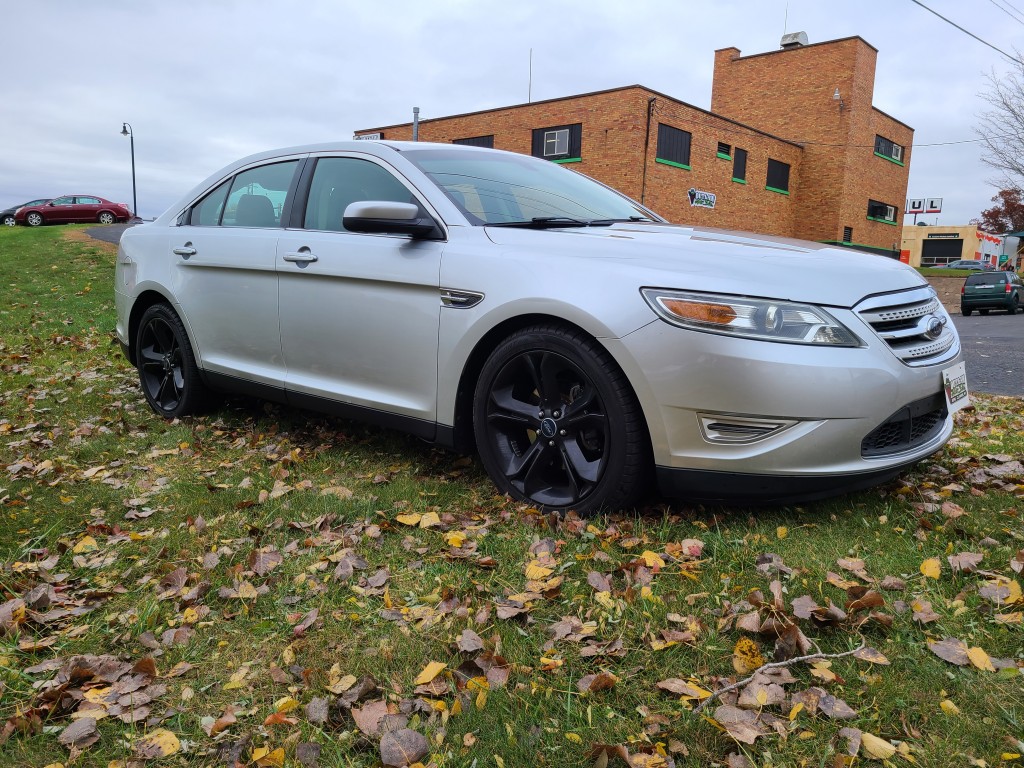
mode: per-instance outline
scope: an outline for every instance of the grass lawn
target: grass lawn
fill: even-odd
[[[747,509],[657,505],[633,514],[557,519],[499,498],[477,463],[406,436],[251,400],[231,399],[205,417],[166,423],[149,410],[114,338],[113,247],[87,239],[77,227],[0,230],[0,765],[378,766],[397,752],[433,766],[683,766],[1014,765],[1024,751],[1024,639],[1020,572],[1024,569],[1024,400],[977,395],[974,408],[958,414],[956,436],[946,449],[885,488],[801,507]],[[760,669],[760,664],[812,655],[811,659]]]

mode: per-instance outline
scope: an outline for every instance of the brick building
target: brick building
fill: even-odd
[[[466,143],[530,154],[574,167],[640,201],[673,222],[738,229],[861,247],[890,255],[899,251],[913,130],[872,106],[877,50],[858,36],[809,45],[804,34],[787,35],[780,50],[743,57],[735,47],[716,51],[710,112],[639,85],[421,121],[418,128],[421,141]],[[402,140],[412,139],[412,123],[356,131],[357,136]]]

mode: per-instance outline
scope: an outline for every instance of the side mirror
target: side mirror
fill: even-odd
[[[343,224],[346,230],[354,232],[410,235],[416,239],[439,238],[443,234],[430,216],[420,216],[421,209],[414,204],[385,201],[362,201],[348,204],[343,216]]]

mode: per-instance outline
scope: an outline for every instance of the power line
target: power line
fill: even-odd
[[[937,12],[918,0],[910,0],[913,2],[974,39],[998,52],[1012,62],[1017,63],[1018,59],[1008,54],[1004,51],[992,44],[972,33]]]
[[[1019,13],[1021,13],[1020,9],[1013,5],[1013,3],[1009,1],[1011,0],[1004,0],[1005,4],[1007,5],[1015,11]]]
[[[1016,15],[1003,6],[998,3],[997,0],[989,0],[989,2],[999,9],[1005,13],[1020,24],[1024,25],[1024,21],[1017,15]]]

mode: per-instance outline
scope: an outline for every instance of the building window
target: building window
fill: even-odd
[[[689,170],[690,166],[691,133],[668,125],[659,123],[658,130],[658,137],[656,153],[656,162],[683,168]]]
[[[746,178],[747,150],[735,147],[733,159],[732,181],[746,184]]]
[[[904,147],[886,138],[876,135],[874,154],[903,166]]]
[[[898,212],[897,207],[885,203],[873,200],[869,200],[867,211],[867,218],[870,220],[895,225]]]
[[[451,142],[454,144],[490,148],[494,148],[494,136],[491,135],[466,138],[455,139]]]
[[[532,145],[532,155],[561,163],[581,161],[581,147],[582,127],[580,123],[573,125],[553,126],[533,130]]]
[[[717,153],[717,157],[724,159],[732,159],[731,150],[732,149],[730,145],[726,143],[722,142],[718,142]]]
[[[852,243],[853,233],[852,227],[844,227],[843,232],[843,237],[842,242],[847,243]]]
[[[789,194],[790,165],[773,159],[768,159],[766,189],[783,194]]]

